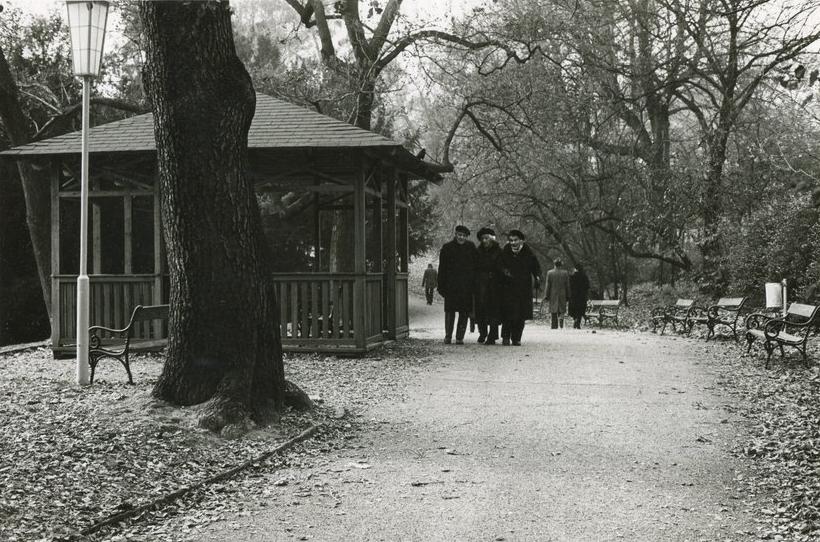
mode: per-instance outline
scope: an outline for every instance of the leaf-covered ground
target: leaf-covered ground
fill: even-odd
[[[750,440],[737,444],[735,452],[750,461],[755,476],[737,481],[746,488],[752,510],[759,510],[762,539],[805,541],[820,540],[820,368],[820,336],[814,335],[810,351],[813,362],[810,367],[804,366],[798,354],[794,353],[781,360],[778,354],[773,355],[770,369],[764,369],[765,354],[754,349],[745,356],[745,347],[725,341],[710,345],[710,363],[714,363],[722,375],[721,386],[738,397],[737,406],[749,425]]]
[[[94,386],[80,389],[73,382],[73,360],[54,360],[47,348],[0,356],[0,412],[4,413],[0,434],[0,540],[12,541],[85,539],[82,532],[106,517],[144,504],[262,455],[316,423],[323,424],[317,436],[285,453],[254,466],[228,481],[212,484],[154,512],[145,513],[116,527],[102,529],[86,538],[90,540],[177,540],[190,538],[198,527],[214,521],[249,514],[253,509],[265,506],[272,486],[277,483],[276,470],[283,462],[293,465],[341,445],[361,423],[359,412],[369,401],[395,400],[407,380],[426,365],[427,352],[419,343],[407,341],[365,358],[340,358],[317,355],[287,356],[285,373],[315,400],[318,408],[310,414],[287,413],[280,424],[257,429],[239,440],[222,440],[195,426],[196,409],[174,409],[152,401],[149,392],[161,368],[161,358],[144,354],[132,363],[137,385],[127,386],[123,369],[114,362],[101,366]]]
[[[0,518],[0,540],[196,540],[197,529],[219,519],[229,521],[268,506],[277,494],[270,488],[289,483],[276,473],[279,466],[311,464],[333,449],[350,447],[350,437],[374,423],[359,414],[372,402],[400,400],[403,388],[429,366],[430,355],[423,341],[408,340],[364,358],[341,358],[319,355],[287,356],[286,374],[316,401],[318,408],[310,414],[287,413],[280,424],[259,429],[236,441],[217,438],[195,426],[196,409],[174,409],[152,402],[149,391],[162,365],[158,356],[140,356],[134,363],[136,386],[127,386],[123,369],[112,362],[102,366],[94,387],[79,389],[73,382],[73,360],[54,360],[47,348],[0,356]],[[759,511],[756,530],[763,539],[806,541],[820,540],[820,339],[814,336],[810,350],[814,364],[806,369],[794,354],[782,361],[776,353],[770,370],[764,369],[761,351],[745,356],[745,348],[728,340],[681,339],[701,343],[693,352],[704,357],[702,363],[720,374],[719,384],[738,399],[733,402],[747,421],[747,439],[737,443],[735,453],[748,461],[754,476],[736,479],[750,510]],[[115,513],[135,507],[257,457],[316,423],[324,424],[316,436],[286,453],[256,465],[225,482],[212,484],[168,505],[83,538],[82,530]]]

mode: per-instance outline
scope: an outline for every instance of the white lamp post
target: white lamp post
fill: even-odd
[[[76,378],[79,385],[89,385],[89,365],[88,358],[89,340],[88,336],[89,318],[89,278],[87,274],[88,234],[88,144],[90,89],[90,80],[99,74],[102,57],[109,2],[101,0],[66,0],[72,48],[73,73],[83,79],[81,172],[80,260],[77,284],[77,351]]]

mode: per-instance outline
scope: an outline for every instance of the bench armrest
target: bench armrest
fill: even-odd
[[[689,310],[687,316],[690,317],[696,317],[700,316],[702,317],[706,317],[708,312],[708,307],[693,305]]]
[[[802,329],[811,327],[816,324],[810,319],[804,322],[798,323],[782,318],[776,318],[768,321],[765,326],[764,332],[768,338],[775,338],[779,333],[787,328],[793,328]]]
[[[767,339],[773,339],[784,329],[786,324],[786,320],[781,318],[773,318],[765,323],[764,328],[764,334]]]
[[[130,330],[130,326],[125,328],[121,329],[108,328],[103,326],[90,326],[88,329],[90,335],[96,335],[98,331],[111,333],[112,334],[117,334],[121,335],[128,332]]]
[[[744,325],[746,329],[762,329],[768,321],[769,321],[775,318],[771,313],[767,314],[762,312],[752,312],[746,316],[744,321]]]

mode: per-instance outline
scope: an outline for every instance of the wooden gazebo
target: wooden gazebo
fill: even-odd
[[[255,114],[249,133],[249,162],[260,203],[281,232],[300,221],[313,231],[289,249],[300,256],[292,269],[272,269],[278,295],[282,341],[286,350],[363,352],[408,333],[408,181],[415,180],[441,181],[440,166],[421,160],[391,139],[266,95],[258,94]],[[89,271],[91,290],[91,324],[123,328],[134,306],[167,303],[168,282],[162,235],[152,114],[144,114],[92,128],[89,135],[90,160]],[[76,132],[3,151],[0,155],[9,159],[51,161],[52,281],[52,347],[57,354],[75,350],[76,281],[79,265],[80,132]],[[330,253],[352,251],[350,269],[340,269],[330,263]],[[328,214],[347,214],[348,235],[340,239]],[[139,331],[147,338],[164,337],[164,327],[157,323]],[[282,253],[274,238],[271,243],[275,253]]]

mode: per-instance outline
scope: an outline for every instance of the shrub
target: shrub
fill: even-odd
[[[801,298],[809,287],[820,279],[820,213],[812,205],[810,197],[806,195],[791,195],[771,202],[757,211],[744,223],[735,228],[735,232],[726,237],[728,241],[723,267],[727,274],[727,285],[730,292],[750,296],[760,305],[763,299],[765,282],[778,282],[786,278],[793,294],[788,295],[792,299]]]

